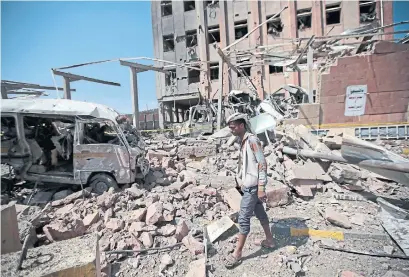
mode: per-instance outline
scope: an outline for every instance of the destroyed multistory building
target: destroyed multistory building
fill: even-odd
[[[231,90],[248,91],[248,84],[242,74],[235,72],[228,73],[228,67],[218,68],[220,58],[213,44],[219,45],[222,49],[236,40],[240,39],[251,30],[280,11],[282,7],[280,2],[268,1],[226,1],[206,2],[152,1],[152,15],[155,58],[182,64],[189,63],[190,68],[156,62],[156,66],[164,66],[175,73],[169,76],[162,73],[156,73],[156,90],[160,108],[160,127],[164,128],[164,122],[182,122],[185,111],[198,103],[203,104],[204,100],[214,101],[219,89],[226,97]],[[325,4],[320,2],[302,1],[289,1],[287,9],[252,35],[246,38],[228,51],[233,63],[242,69],[256,85],[258,94],[261,100],[269,93],[276,91],[283,85],[290,84],[303,87],[316,96],[310,100],[319,103],[320,84],[317,75],[317,66],[313,68],[313,78],[308,89],[308,78],[306,59],[302,58],[299,64],[300,71],[295,70],[280,58],[293,50],[294,43],[290,43],[287,39],[307,38],[313,35],[320,37],[327,35],[338,35],[349,29],[355,29],[362,25],[377,21],[384,26],[392,23],[392,1],[349,1]],[[261,60],[256,53],[268,47],[273,50]],[[222,88],[216,71],[224,74],[225,81]],[[391,39],[393,35],[388,33],[383,39]],[[246,56],[240,55],[239,51],[247,51]],[[191,68],[196,66],[201,72]]]

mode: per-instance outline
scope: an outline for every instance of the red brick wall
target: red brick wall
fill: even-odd
[[[321,119],[320,124],[343,123],[381,123],[406,122],[408,117],[409,87],[409,46],[382,41],[378,43],[373,54],[340,58],[338,60],[337,65],[332,66],[329,73],[321,74],[321,92],[320,96],[321,112]],[[362,116],[348,117],[344,116],[345,106],[346,88],[351,85],[365,85],[366,83],[368,87],[368,93],[366,101],[365,114]]]

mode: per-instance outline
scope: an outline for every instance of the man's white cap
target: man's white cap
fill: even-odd
[[[240,119],[244,119],[245,123],[245,127],[248,132],[253,133],[255,133],[252,130],[251,125],[249,121],[248,116],[247,114],[237,112],[228,117],[226,121],[227,121],[227,125],[228,124],[233,121],[239,120]]]

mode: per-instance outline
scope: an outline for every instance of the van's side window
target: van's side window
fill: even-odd
[[[96,123],[84,123],[84,136],[82,144],[107,144],[122,145],[122,144],[118,136],[118,134],[114,128],[108,124],[104,122],[100,122]]]
[[[2,116],[1,119],[1,141],[5,141],[14,139],[17,137],[16,122],[14,117],[8,116]]]

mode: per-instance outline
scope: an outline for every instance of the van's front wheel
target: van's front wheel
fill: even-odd
[[[116,190],[118,189],[118,185],[115,179],[109,175],[105,173],[99,173],[93,176],[92,176],[89,182],[89,184],[94,192],[98,194],[102,194],[107,191],[112,187]]]

